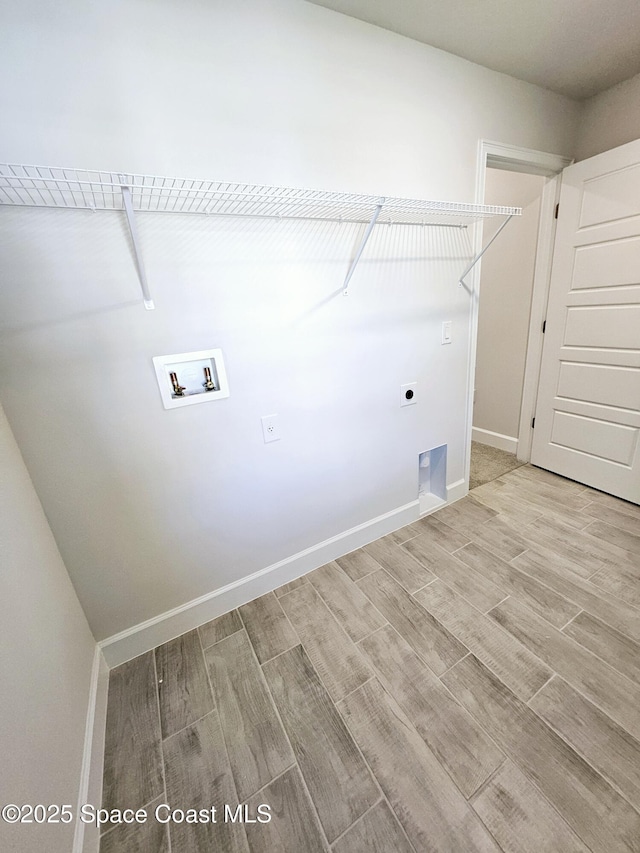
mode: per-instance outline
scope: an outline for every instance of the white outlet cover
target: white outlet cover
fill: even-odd
[[[153,362],[164,408],[169,409],[227,398],[230,394],[222,351],[218,348],[187,353],[153,357]],[[174,395],[170,375],[172,371],[176,373],[179,384],[185,388],[185,396]],[[205,366],[210,369],[215,390],[206,391],[203,386]]]
[[[400,405],[401,407],[415,405],[417,401],[417,382],[413,382],[401,385],[400,392],[401,390]]]
[[[263,416],[261,420],[264,442],[268,443],[280,440],[281,436],[279,426],[278,414],[273,414],[271,415]]]

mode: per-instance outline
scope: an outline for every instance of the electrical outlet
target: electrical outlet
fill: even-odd
[[[408,383],[401,386],[400,406],[402,407],[416,404],[416,400],[417,382]]]
[[[279,416],[276,414],[261,417],[262,428],[264,441],[266,443],[277,441],[281,439],[278,417]]]

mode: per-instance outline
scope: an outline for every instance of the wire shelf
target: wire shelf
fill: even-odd
[[[469,224],[488,217],[501,216],[504,221],[490,242],[472,261],[460,278],[462,285],[466,276],[512,217],[521,214],[521,208],[387,197],[234,183],[140,175],[91,170],[0,163],[0,204],[33,207],[123,211],[126,215],[145,307],[155,308],[148,286],[134,212],[155,212],[357,223],[366,224],[367,228],[348,270],[342,287],[345,293],[375,224],[400,224],[465,228]]]
[[[196,214],[369,223],[379,207],[378,224],[445,225],[463,227],[486,217],[520,215],[521,208],[396,198],[312,190],[108,172],[66,168],[8,164],[0,164],[0,204],[8,205],[99,210],[124,210],[122,187],[129,187],[133,210],[143,212],[188,213]]]

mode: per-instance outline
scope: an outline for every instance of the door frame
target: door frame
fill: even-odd
[[[535,267],[518,440],[518,459],[529,462],[532,442],[531,422],[535,412],[543,342],[542,325],[546,315],[556,223],[554,214],[560,191],[562,169],[574,162],[570,158],[526,148],[480,139],[478,146],[475,197],[476,204],[484,204],[486,167],[546,176],[551,179],[545,184],[541,199]],[[467,489],[469,483],[477,345],[481,265],[481,261],[474,267],[470,290],[471,301],[467,387],[465,450],[464,470]],[[474,254],[482,249],[482,223],[478,224],[473,235],[472,242]]]

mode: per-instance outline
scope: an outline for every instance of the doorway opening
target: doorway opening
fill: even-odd
[[[483,261],[480,279],[470,474],[469,489],[474,488],[498,477],[525,462],[517,458],[524,379],[542,195],[547,178],[540,175],[487,167],[485,179],[485,203],[490,204],[506,204],[522,208],[522,215],[514,218],[501,236],[499,251],[487,253]],[[486,223],[484,230],[484,240],[490,239],[496,229],[493,223]]]
[[[475,275],[472,298],[471,347],[468,411],[467,472],[470,490],[530,460],[532,420],[535,410],[555,227],[554,214],[560,187],[559,172],[571,162],[558,156],[483,141],[480,145],[476,201],[488,204],[500,203],[521,207],[523,211],[499,237],[499,251],[487,253]],[[485,245],[494,234],[495,225],[487,221],[482,233],[476,235],[477,245]]]

